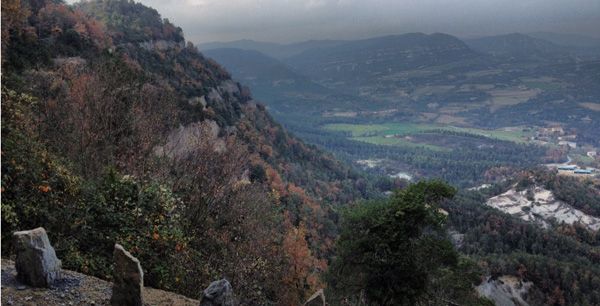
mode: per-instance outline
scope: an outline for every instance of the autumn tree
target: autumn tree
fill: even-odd
[[[191,293],[197,291],[196,282],[209,282],[219,277],[227,277],[241,294],[247,298],[247,304],[261,304],[268,300],[282,301],[288,290],[280,285],[285,273],[284,267],[290,265],[284,256],[281,248],[283,230],[275,200],[265,185],[249,180],[248,152],[245,147],[233,137],[218,137],[220,128],[213,122],[207,121],[188,126],[169,135],[167,142],[157,149],[157,153],[164,157],[163,178],[172,181],[173,190],[182,198],[182,214],[184,218],[184,230],[190,238],[189,247],[198,251],[193,259],[186,263],[190,277],[197,281],[191,282],[185,290]]]

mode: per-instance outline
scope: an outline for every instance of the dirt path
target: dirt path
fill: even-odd
[[[57,282],[53,288],[47,289],[33,288],[23,285],[16,280],[16,272],[13,261],[2,259],[1,264],[1,291],[2,295],[1,299],[2,305],[29,306],[43,305],[48,306],[91,305],[110,305],[109,301],[112,291],[112,283],[100,279],[75,272],[66,270],[62,270],[62,278]],[[180,295],[164,291],[146,287],[144,291],[144,299],[146,305],[196,306],[200,304],[198,300],[190,299]]]

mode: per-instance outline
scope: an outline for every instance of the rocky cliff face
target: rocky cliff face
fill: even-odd
[[[525,299],[529,290],[534,284],[531,282],[525,282],[514,276],[506,275],[493,279],[489,278],[480,285],[476,287],[476,289],[480,295],[492,300],[496,306],[529,306]]]

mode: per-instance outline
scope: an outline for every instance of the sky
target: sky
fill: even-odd
[[[442,32],[465,38],[517,32],[525,33],[541,31],[578,34],[596,37],[600,37],[600,0],[136,0],[154,8],[165,18],[183,28],[187,40],[197,43],[249,39],[284,43],[315,39],[356,39],[382,35],[421,32],[427,33]]]

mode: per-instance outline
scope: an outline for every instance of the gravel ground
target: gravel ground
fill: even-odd
[[[48,289],[42,288],[34,288],[20,284],[16,278],[16,272],[13,261],[2,259],[1,264],[1,305],[30,306],[35,306],[39,305],[50,306],[91,305],[110,305],[109,301],[112,291],[112,283],[100,279],[75,272],[66,270],[62,271],[61,279],[55,283],[53,287]],[[200,304],[199,301],[187,298],[183,296],[168,292],[147,287],[144,291],[144,300],[146,305],[151,305],[196,306]]]

